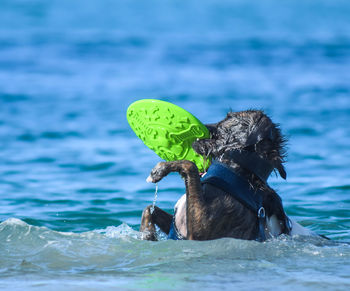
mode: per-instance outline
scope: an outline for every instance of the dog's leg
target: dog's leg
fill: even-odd
[[[187,221],[187,239],[191,240],[196,239],[201,239],[202,227],[204,220],[206,219],[205,214],[205,205],[203,199],[202,191],[198,169],[194,163],[186,160],[178,161],[162,162],[158,163],[152,170],[150,175],[146,181],[155,183],[159,181],[166,176],[171,172],[179,172],[183,179],[184,177],[186,189]]]
[[[140,230],[143,234],[143,239],[147,240],[156,241],[156,232],[155,225],[157,225],[161,230],[167,234],[169,234],[170,227],[172,222],[173,216],[159,208],[160,207],[155,206],[153,211],[151,214],[152,205],[148,205],[143,212],[141,222]]]

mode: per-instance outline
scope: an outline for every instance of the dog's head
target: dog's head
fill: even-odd
[[[221,161],[225,159],[232,159],[238,161],[243,161],[246,157],[249,161],[248,163],[252,164],[261,162],[266,169],[270,167],[270,171],[267,176],[268,176],[274,168],[278,171],[282,178],[286,179],[286,172],[283,165],[285,154],[284,143],[285,145],[285,139],[282,135],[278,125],[274,124],[268,116],[263,111],[257,110],[250,110],[238,112],[229,112],[225,119],[215,124],[210,124],[206,125],[210,132],[210,139],[206,139],[198,140],[193,143],[193,147],[196,152],[204,156],[210,156],[215,160]],[[255,165],[249,165],[250,168]]]

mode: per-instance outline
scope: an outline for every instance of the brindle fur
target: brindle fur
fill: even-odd
[[[288,233],[287,219],[280,199],[276,192],[252,172],[233,161],[230,157],[230,152],[239,150],[255,152],[262,158],[269,161],[282,177],[286,179],[286,173],[283,165],[285,154],[284,145],[285,141],[278,126],[272,122],[269,117],[259,110],[250,110],[239,112],[229,112],[225,119],[216,124],[207,125],[211,135],[209,139],[198,140],[193,143],[194,150],[204,156],[211,156],[213,160],[226,164],[247,180],[253,189],[263,190],[263,203],[267,217],[276,216],[281,226],[281,233]],[[201,185],[198,170],[195,164],[189,161],[183,160],[182,161],[160,162],[151,170],[150,179],[154,183],[159,181],[171,172],[178,172],[185,181],[186,191],[186,202],[187,240],[208,240],[226,237],[230,237],[251,240],[256,239],[258,234],[258,222],[257,215],[249,210],[231,195],[212,185],[208,184]],[[143,212],[140,231],[144,233],[144,238],[150,240],[156,240],[155,225],[168,235],[173,216],[156,207],[152,214],[149,205]]]

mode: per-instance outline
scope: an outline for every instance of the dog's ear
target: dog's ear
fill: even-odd
[[[286,179],[287,175],[285,168],[283,164],[284,161],[282,157],[279,156],[274,158],[273,159],[271,162],[273,166],[278,172],[283,179]]]
[[[254,116],[251,121],[250,132],[246,142],[247,147],[254,145],[258,152],[263,154],[267,154],[270,161],[274,167],[279,173],[282,178],[286,179],[287,176],[286,171],[283,165],[283,161],[285,154],[284,148],[283,147],[286,141],[282,135],[278,126],[272,122],[270,118],[261,111],[257,111],[258,115]]]
[[[287,174],[284,167],[282,163],[280,162],[276,167],[276,168],[278,171],[280,175],[283,179],[286,179],[287,175]]]

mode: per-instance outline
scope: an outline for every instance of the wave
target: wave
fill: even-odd
[[[333,257],[350,257],[350,247],[345,243],[338,243],[318,238],[302,237],[283,237],[263,243],[225,238],[206,242],[190,241],[167,241],[164,237],[158,242],[142,241],[140,232],[134,230],[125,223],[117,227],[112,226],[102,229],[80,233],[55,231],[47,228],[30,225],[19,219],[10,218],[0,224],[0,250],[2,250],[2,259],[0,265],[2,272],[10,269],[21,270],[27,269],[36,270],[44,269],[65,271],[69,270],[98,268],[100,270],[129,270],[141,268],[151,265],[161,265],[176,261],[187,261],[208,256],[212,259],[219,258],[233,260],[278,260],[289,255],[295,259],[306,257],[312,258]]]
[[[67,287],[73,289],[89,286],[92,291],[107,287],[112,288],[118,287],[129,290],[149,289],[168,290],[188,289],[192,286],[208,289],[238,287],[243,290],[253,286],[258,287],[263,279],[266,290],[282,284],[287,288],[311,286],[316,289],[322,287],[331,290],[335,286],[341,289],[349,284],[347,264],[350,258],[350,245],[317,238],[303,237],[283,237],[262,243],[227,238],[210,241],[175,241],[163,239],[157,242],[142,241],[140,232],[134,230],[125,223],[117,227],[111,226],[106,228],[80,233],[55,231],[48,228],[30,225],[19,219],[10,218],[0,224],[0,251],[2,255],[0,262],[0,287],[4,290],[20,290],[38,287],[56,289]]]

